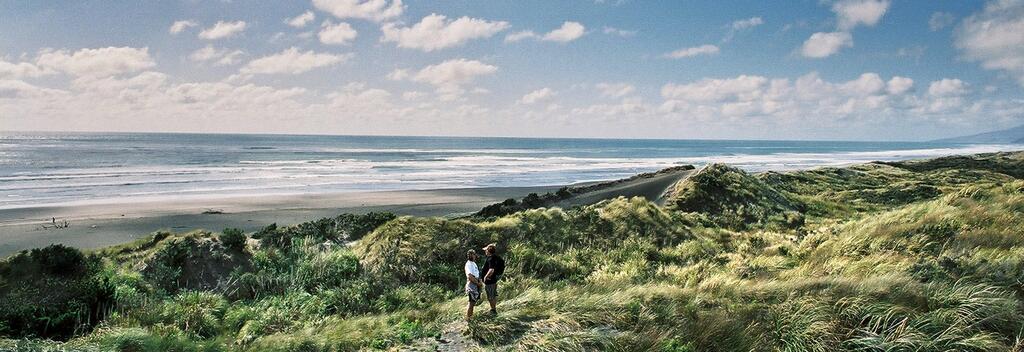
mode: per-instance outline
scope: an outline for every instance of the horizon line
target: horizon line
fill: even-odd
[[[25,130],[0,130],[0,134],[25,133],[54,134],[141,134],[216,135],[261,136],[328,137],[384,137],[407,138],[496,139],[531,139],[554,140],[601,140],[624,141],[634,140],[639,141],[724,141],[781,142],[828,142],[861,143],[923,143],[936,142],[943,139],[954,138],[960,136],[949,137],[927,140],[872,140],[868,139],[860,140],[826,139],[763,139],[755,138],[747,139],[725,138],[645,138],[615,137],[560,137],[540,136],[536,137],[520,136],[482,136],[460,135],[423,135],[411,134],[407,135],[393,134],[361,134],[301,133],[249,132],[200,132],[178,131],[79,131],[72,130],[54,131]],[[980,134],[1001,131],[1001,130],[978,133]]]

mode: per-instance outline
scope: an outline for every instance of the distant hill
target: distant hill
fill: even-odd
[[[990,132],[965,136],[956,137],[936,140],[936,141],[941,142],[966,143],[989,143],[994,144],[1017,143],[1024,143],[1024,124],[1013,128]]]

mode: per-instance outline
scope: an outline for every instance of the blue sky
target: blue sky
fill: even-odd
[[[239,0],[138,2],[137,1],[0,1],[0,130],[144,131],[662,138],[920,140],[1004,128],[1024,123],[1024,1],[905,1],[859,0],[766,2],[762,1],[463,1],[323,0],[276,2]]]

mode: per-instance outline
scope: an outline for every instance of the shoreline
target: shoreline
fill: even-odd
[[[271,224],[289,225],[345,213],[363,213],[375,211],[388,211],[399,215],[436,216],[475,212],[487,205],[509,198],[519,198],[529,193],[555,192],[561,186],[537,186],[533,187],[505,187],[391,191],[370,191],[317,194],[256,196],[237,196],[213,198],[112,203],[30,207],[0,210],[0,259],[22,250],[43,247],[55,243],[59,243],[83,249],[94,249],[128,242],[157,231],[186,232],[201,229],[217,231],[234,226],[250,232]],[[43,229],[43,225],[49,224],[52,218],[70,222],[69,228]]]

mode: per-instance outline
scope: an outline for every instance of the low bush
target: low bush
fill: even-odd
[[[76,249],[57,244],[43,248],[19,253],[0,262],[0,319],[4,335],[18,338],[33,337],[64,340],[76,335],[86,333],[104,318],[108,310],[114,303],[114,290],[107,278],[100,274],[103,270],[103,264],[99,257],[85,255]]]
[[[230,250],[238,251],[240,252],[245,250],[247,237],[242,230],[235,228],[227,228],[222,231],[219,239],[224,246]]]

